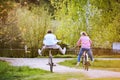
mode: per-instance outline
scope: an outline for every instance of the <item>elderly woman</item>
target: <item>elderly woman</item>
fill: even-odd
[[[91,45],[92,43],[91,39],[90,39],[88,35],[87,37],[87,33],[83,31],[82,33],[81,31],[81,35],[78,41],[77,42],[77,46],[81,46],[80,51],[78,55],[78,60],[77,58],[78,61],[76,66],[78,66],[80,62],[80,59],[84,52],[85,51],[87,51],[89,58],[90,56],[91,61],[93,61],[93,57],[91,49]]]

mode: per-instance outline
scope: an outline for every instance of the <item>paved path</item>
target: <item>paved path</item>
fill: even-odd
[[[76,72],[85,74],[87,76],[91,78],[95,78],[108,77],[119,77],[120,79],[120,72],[107,71],[103,70],[91,69],[88,71],[86,71],[82,69],[70,68],[71,67],[62,66],[58,64],[57,63],[65,60],[69,60],[72,58],[55,58],[53,59],[54,61],[55,64],[56,62],[56,66],[54,68],[54,72],[61,73],[69,72],[74,73],[75,72],[76,74]],[[49,70],[49,66],[45,64],[49,63],[48,62],[48,59],[46,58],[8,58],[0,57],[1,60],[4,60],[11,63],[11,65],[16,66],[28,66],[32,68],[38,68],[46,70]]]

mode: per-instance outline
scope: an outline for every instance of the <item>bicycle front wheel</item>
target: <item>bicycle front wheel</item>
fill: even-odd
[[[50,71],[53,72],[53,64],[52,57],[50,55],[49,59]]]

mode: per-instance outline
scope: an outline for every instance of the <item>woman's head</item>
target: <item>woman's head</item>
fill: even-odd
[[[83,36],[87,36],[87,33],[84,31],[83,31],[80,33],[82,37],[83,34]]]

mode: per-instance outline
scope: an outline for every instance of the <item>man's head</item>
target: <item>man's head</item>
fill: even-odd
[[[48,30],[47,33],[52,33],[52,31],[50,30]]]

